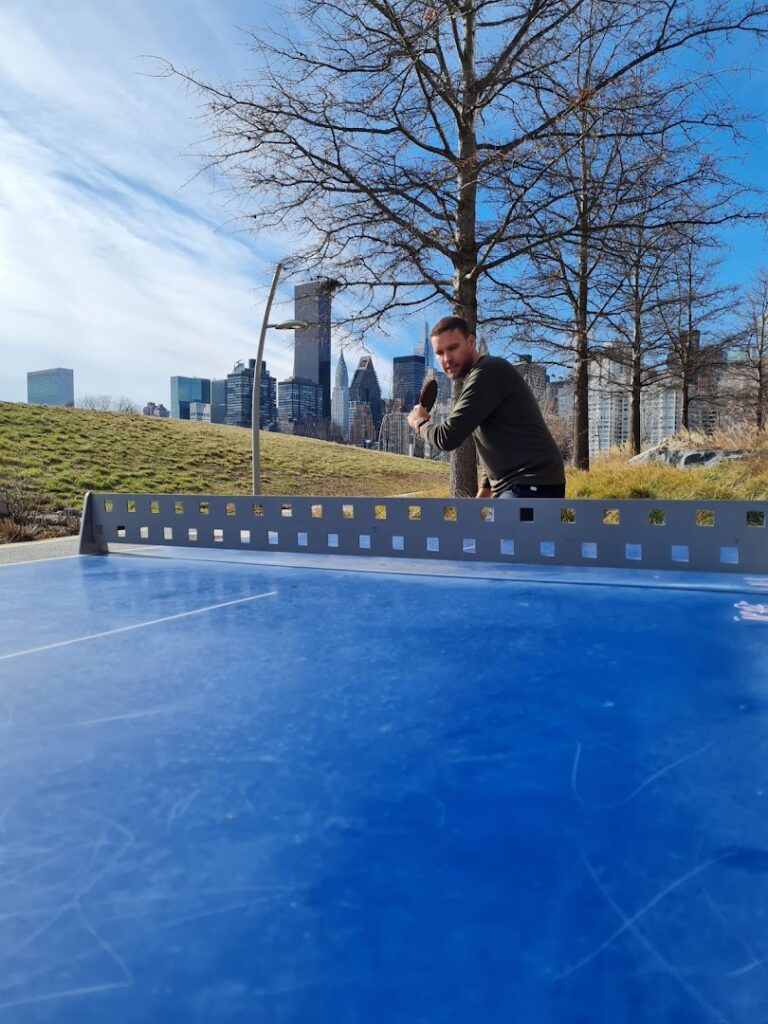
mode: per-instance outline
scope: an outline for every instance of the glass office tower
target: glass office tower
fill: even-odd
[[[72,369],[62,368],[53,368],[39,371],[31,371],[27,373],[27,403],[34,404],[52,405],[70,407],[74,406],[74,375]]]
[[[210,394],[210,380],[196,377],[173,376],[171,380],[171,418],[188,420],[190,416],[190,402],[196,402],[209,404],[211,399]]]

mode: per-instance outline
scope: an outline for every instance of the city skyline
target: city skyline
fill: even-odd
[[[443,458],[445,454],[417,445],[405,418],[412,391],[428,376],[436,376],[441,384],[432,416],[436,423],[446,419],[450,410],[450,380],[425,362],[418,343],[413,355],[393,357],[395,386],[392,398],[379,398],[378,379],[371,355],[361,357],[350,385],[343,350],[336,364],[331,432],[308,435],[401,454]],[[225,380],[172,376],[170,410],[150,400],[142,410],[143,415],[202,421],[249,428],[254,359],[246,366],[239,361]],[[630,442],[630,373],[620,351],[627,345],[617,342],[603,346],[590,368],[590,455]],[[737,360],[717,358],[691,381],[691,427],[708,433],[733,420],[732,409],[749,400],[748,383]],[[303,434],[301,427],[322,423],[320,385],[294,376],[278,383],[262,362],[262,429]],[[641,400],[641,434],[643,446],[654,445],[678,431],[683,422],[683,394],[678,380],[659,373],[646,381]],[[572,417],[573,379],[552,379],[545,365],[524,354],[515,365],[549,415],[566,424]],[[60,367],[28,372],[28,404],[72,406],[73,370]],[[226,384],[225,416],[213,414],[216,386]],[[235,396],[229,396],[229,381],[238,378]],[[695,330],[693,344],[700,349],[700,331]],[[137,408],[111,409],[120,412],[138,412]],[[666,362],[674,370],[674,351]]]
[[[240,76],[253,60],[236,25],[251,26],[259,17],[245,0],[200,0],[192,5],[170,0],[159,8],[145,0],[117,0],[107,9],[91,0],[75,0],[65,8],[9,0],[0,11],[0,76],[5,101],[0,116],[0,255],[6,268],[0,284],[4,312],[0,400],[23,401],[27,370],[64,365],[75,368],[79,394],[125,395],[140,404],[168,398],[160,389],[173,374],[201,376],[255,356],[262,314],[275,262],[291,252],[292,238],[277,234],[254,239],[238,231],[238,217],[220,183],[201,171],[196,149],[202,132],[196,98],[174,82],[158,77],[155,55],[214,79]],[[745,227],[730,232],[727,274],[732,282],[746,281],[757,266],[768,262],[763,231]],[[735,57],[759,69],[734,85],[735,96],[749,109],[758,110],[763,102],[765,51],[723,48],[723,66]],[[391,340],[373,336],[366,346],[381,367],[411,350],[414,324],[390,323]],[[745,129],[757,148],[743,151],[745,178],[757,184],[764,183],[768,149],[764,120]],[[265,357],[278,380],[291,374],[293,348],[279,332],[268,332]],[[273,321],[290,316],[292,280],[278,288]],[[354,294],[338,295],[340,310],[353,309]],[[379,374],[384,393],[391,393],[390,377]],[[426,314],[432,320],[446,310],[435,307]],[[343,336],[333,338],[334,361]]]

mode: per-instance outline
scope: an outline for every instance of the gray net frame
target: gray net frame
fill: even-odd
[[[80,554],[104,553],[121,544],[248,551],[488,562],[503,564],[549,565],[710,572],[768,573],[768,545],[766,541],[767,501],[691,501],[562,499],[512,500],[364,497],[203,495],[90,492],[85,498],[80,537]]]

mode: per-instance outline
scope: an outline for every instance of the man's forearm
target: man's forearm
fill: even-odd
[[[476,380],[465,385],[454,407],[445,421],[438,424],[429,424],[421,427],[420,434],[426,442],[441,451],[453,451],[464,442],[492,411],[497,398],[486,385],[481,387]]]

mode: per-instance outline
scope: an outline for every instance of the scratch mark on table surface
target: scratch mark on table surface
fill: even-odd
[[[45,921],[31,932],[15,946],[7,951],[3,951],[1,959],[7,961],[25,949],[39,937],[44,934],[69,910],[73,908],[73,903],[69,901],[55,910]]]
[[[200,795],[201,791],[199,788],[194,788],[184,796],[174,801],[169,813],[167,821],[167,830],[170,831],[174,823],[179,819],[184,817],[195,799]]]
[[[508,750],[506,751],[501,751],[473,754],[463,754],[460,756],[453,756],[448,759],[449,765],[460,765],[465,764],[502,762],[507,760],[528,756],[516,750]]]
[[[583,850],[580,856],[595,885],[605,900],[623,923],[617,934],[629,931],[656,960],[689,997],[721,1024],[729,1024],[728,1020],[717,1008],[707,1001],[700,991],[684,978],[674,965],[670,963],[656,947],[637,927],[637,920],[670,891],[710,866],[716,861],[708,861],[694,869],[681,879],[664,890],[648,904],[629,918],[618,904],[602,882]]]
[[[15,807],[20,799],[19,794],[12,799],[0,813],[0,830],[5,834],[7,830],[6,827],[6,820],[9,814]]]
[[[22,997],[0,1003],[0,1010],[27,1005],[32,1005],[54,1000],[108,992],[121,988],[128,987],[128,983],[124,981],[110,982],[88,986],[83,986],[71,989],[51,992],[33,996]]]
[[[754,960],[739,967],[727,972],[727,977],[739,977],[747,974],[757,968],[765,966],[768,962],[768,958]]]
[[[187,710],[183,705],[177,706],[166,706],[103,717],[87,720],[65,723],[64,728],[73,728],[88,727],[116,722],[153,717],[161,715],[174,713],[178,711]]]
[[[13,886],[24,879],[78,851],[92,848],[92,842],[83,841],[62,849],[57,848],[48,856],[19,872],[15,875],[0,882],[0,890]]]
[[[634,928],[637,922],[666,897],[689,881],[701,874],[713,865],[723,860],[723,855],[704,861],[660,890],[657,894],[632,915],[621,914],[622,924],[591,952],[556,975],[558,979],[566,977],[584,967],[608,947],[625,932]],[[592,877],[596,879],[596,874],[582,850],[582,858]]]
[[[92,936],[97,943],[113,961],[123,973],[123,977],[125,985],[132,985],[134,981],[133,975],[124,960],[113,948],[96,930],[91,923],[86,917],[82,907],[78,901],[76,908],[80,920],[84,927]]]
[[[711,913],[729,933],[732,940],[737,941],[750,959],[741,966],[726,972],[726,976],[736,977],[746,974],[759,967],[768,965],[768,959],[764,958],[755,948],[749,940],[745,929],[739,925],[713,897],[710,891],[706,879],[702,879],[702,896]]]
[[[582,748],[581,743],[578,743],[576,747],[571,774],[571,789],[578,803],[584,806],[584,801],[579,792],[577,782],[578,769],[580,761]]]
[[[604,810],[617,808],[628,803],[640,793],[658,779],[688,761],[704,753],[712,747],[712,743],[708,743],[702,747],[683,756],[674,761],[662,766],[647,777],[633,790],[625,797],[617,801],[605,803],[585,802],[578,788],[577,779],[582,749],[580,742],[575,752],[571,775],[571,788],[580,805],[596,809]]]

